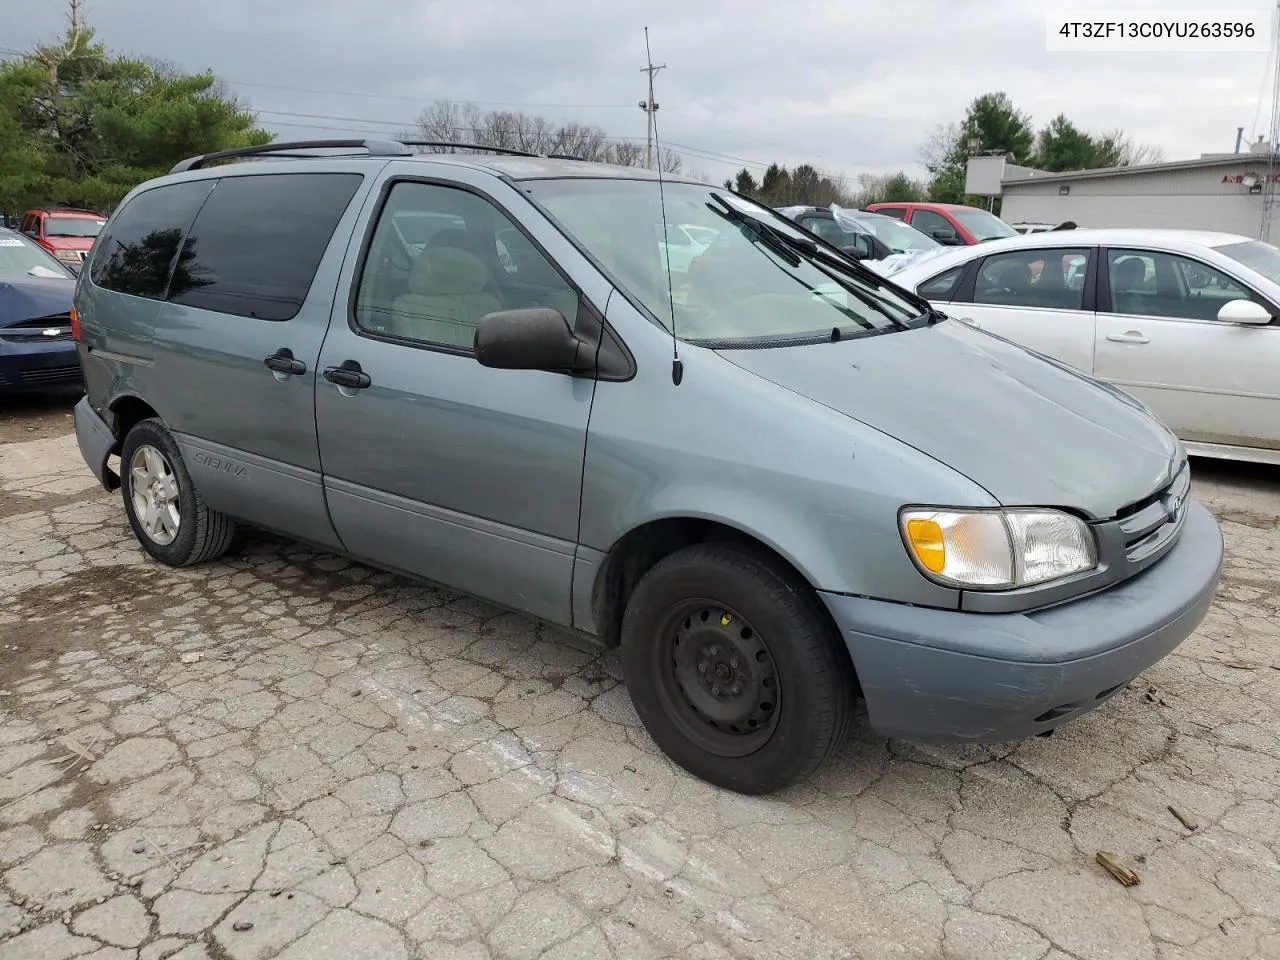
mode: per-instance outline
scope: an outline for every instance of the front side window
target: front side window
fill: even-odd
[[[986,258],[978,269],[973,298],[973,303],[1060,310],[1079,310],[1083,308],[1084,269],[1090,252],[1086,249],[1037,249],[996,254]]]
[[[853,228],[852,224],[845,226],[830,217],[809,217],[800,221],[804,227],[830,244],[842,250],[854,250],[863,258],[872,257],[873,249],[870,237],[866,231]]]
[[[843,267],[820,268],[811,256],[798,255],[769,230],[811,246],[811,235],[786,218],[719,188],[684,182],[660,184],[653,180],[581,179],[525,181],[525,187],[589,255],[601,263],[614,280],[667,329],[691,341],[735,343],[829,336],[834,328],[848,334],[888,329],[918,318],[922,311],[888,285],[848,274]],[[660,247],[665,224],[699,226],[716,232],[714,240],[693,258],[686,273],[666,269]],[[741,215],[763,221],[768,230],[741,221]]]
[[[199,208],[214,187],[214,180],[198,180],[155,187],[133,197],[108,224],[105,234],[100,237],[90,263],[90,277],[95,285],[115,292],[152,299],[163,299],[182,238]]]
[[[871,232],[894,253],[899,253],[937,249],[940,244],[917,228],[892,218],[869,215],[856,218],[857,222]]]
[[[1214,321],[1223,305],[1232,300],[1254,300],[1253,292],[1215,268],[1191,258],[1161,252],[1112,249],[1108,251],[1108,267],[1113,312],[1120,314]]]
[[[338,222],[362,181],[361,175],[352,173],[306,173],[225,177],[219,181],[193,223],[176,264],[170,286],[169,299],[185,306],[269,321],[283,321],[294,317],[302,306]]]
[[[956,236],[956,231],[953,225],[944,217],[934,211],[926,210],[916,210],[910,219],[910,225],[919,231],[934,239],[948,236],[952,237]]]
[[[393,185],[375,227],[356,296],[354,322],[365,332],[438,346],[471,350],[478,321],[491,312],[543,307],[556,309],[572,323],[576,317],[579,294],[514,223],[488,199],[461,188],[405,181]],[[448,224],[447,228],[433,231],[423,244],[406,244],[400,225],[409,222],[424,224],[430,221]]]

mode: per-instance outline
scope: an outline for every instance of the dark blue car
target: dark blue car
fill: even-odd
[[[0,392],[43,389],[80,384],[82,380],[72,328],[71,311],[76,281],[75,275],[40,247],[19,233],[0,227]]]

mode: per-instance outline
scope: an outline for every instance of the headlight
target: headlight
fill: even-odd
[[[1092,533],[1081,519],[1059,511],[1018,509],[1000,510],[971,510],[915,508],[901,512],[900,525],[903,539],[916,564],[927,577],[943,585],[963,588],[995,590],[1035,585],[1089,570],[1097,565],[1096,544]]]

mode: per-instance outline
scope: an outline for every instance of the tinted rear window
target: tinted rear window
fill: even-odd
[[[184,234],[200,206],[213,187],[214,181],[204,180],[160,186],[135,195],[109,224],[104,235],[99,238],[90,263],[90,277],[95,285],[125,294],[155,299],[164,297],[173,264]]]
[[[300,309],[337,224],[361,182],[361,174],[261,174],[222,178],[201,210],[188,234],[168,299],[192,307],[265,320],[290,320]]]

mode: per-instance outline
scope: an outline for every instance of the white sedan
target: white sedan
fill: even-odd
[[[1077,229],[1035,233],[954,249],[906,265],[889,276],[894,283],[914,290],[953,319],[988,331],[1075,366],[1097,378],[1115,384],[1144,402],[1182,439],[1191,454],[1280,464],[1280,248],[1244,236],[1183,230]]]

